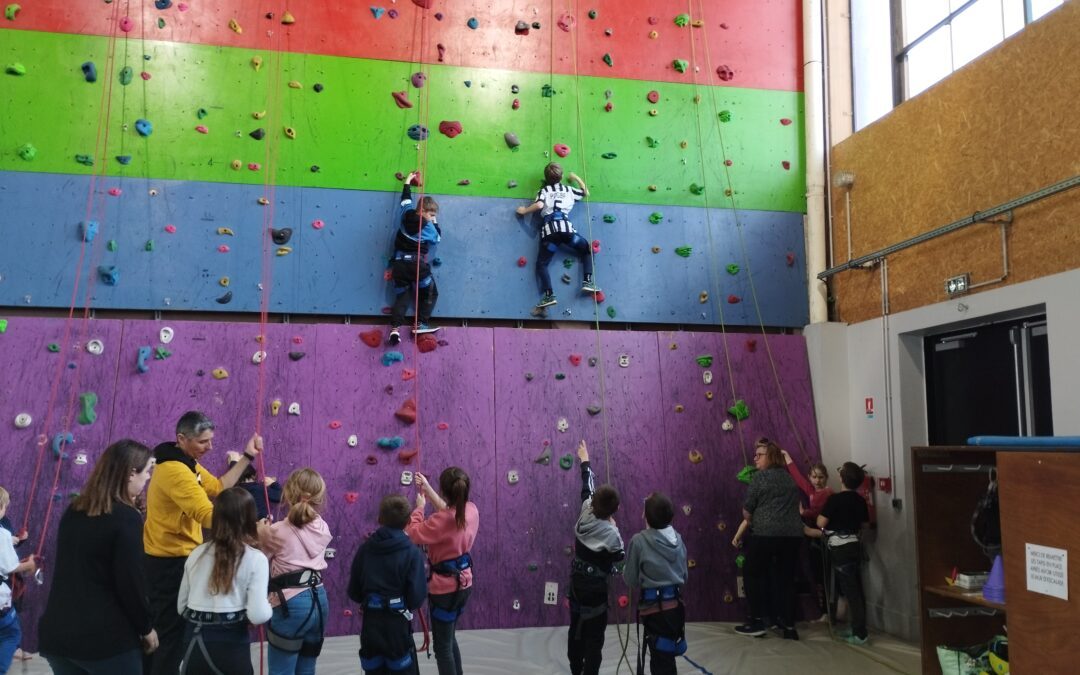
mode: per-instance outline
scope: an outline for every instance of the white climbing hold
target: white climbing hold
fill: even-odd
[[[401,475],[400,481],[402,485],[408,486],[413,484],[414,475],[412,471],[408,470],[404,470]]]
[[[512,602],[512,606],[513,610],[517,611],[521,609],[521,605],[520,600],[516,599],[515,598]]]
[[[629,355],[625,354],[621,354],[618,358],[618,362],[619,366],[624,368],[629,367],[630,363],[630,359]]]
[[[294,402],[289,405],[288,410],[288,414],[298,416],[301,414],[300,409],[300,405],[298,402]]]
[[[684,515],[689,516],[692,510],[692,506],[690,504],[686,504],[682,506],[682,510],[684,514]]]
[[[703,373],[703,381],[705,385],[711,385],[713,378],[713,373],[709,370],[704,370]]]
[[[512,485],[518,483],[520,478],[519,473],[517,470],[512,469],[508,471],[507,477],[508,483]]]
[[[86,452],[79,452],[74,456],[73,463],[76,465],[84,465],[88,463],[88,458]]]
[[[324,551],[324,559],[331,559],[335,558],[336,554],[336,548],[327,547]]]
[[[31,415],[25,413],[21,413],[16,416],[14,420],[14,424],[17,428],[22,429],[29,427],[33,421]]]
[[[731,431],[734,427],[733,423],[729,420],[725,420],[720,427],[725,431]]]
[[[557,430],[564,433],[569,430],[569,425],[568,420],[564,417],[558,419],[557,424]]]
[[[102,341],[98,339],[93,339],[88,342],[86,346],[86,350],[91,354],[96,355],[102,354],[104,350],[104,346]]]
[[[358,439],[357,435],[353,434],[348,437],[347,441],[348,447],[356,447],[358,444]]]
[[[167,326],[160,329],[159,334],[159,341],[163,344],[169,344],[172,340],[175,334],[172,328]]]
[[[253,364],[261,364],[266,358],[268,354],[264,351],[255,351],[251,359]]]

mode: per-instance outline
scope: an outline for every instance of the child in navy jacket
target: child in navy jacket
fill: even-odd
[[[428,326],[438,297],[438,292],[429,262],[429,255],[433,255],[435,247],[441,240],[441,229],[437,221],[438,203],[428,195],[422,198],[418,208],[412,201],[411,184],[418,175],[414,172],[406,177],[399,205],[395,212],[395,222],[397,229],[390,264],[390,270],[395,296],[391,317],[391,330],[388,341],[391,346],[400,342],[399,327],[405,323],[405,315],[415,291],[417,298],[417,327],[413,332],[417,335],[434,332],[439,329]]]

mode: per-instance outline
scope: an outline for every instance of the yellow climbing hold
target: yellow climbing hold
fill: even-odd
[[[699,463],[703,460],[703,456],[698,450],[694,449],[688,452],[689,461],[695,464]]]
[[[290,25],[295,23],[296,19],[289,11],[285,11],[281,18],[281,23],[285,25]]]
[[[222,287],[226,287],[230,285],[230,280],[228,276],[224,276],[219,279],[219,283]]]
[[[685,149],[688,147],[688,141],[684,140],[682,140],[679,145],[680,145],[680,148]]]
[[[270,407],[271,415],[276,416],[279,414],[282,405],[282,401],[280,399],[276,399],[271,402]]]
[[[287,83],[290,88],[298,89],[302,89],[303,85],[298,81],[294,80]]]
[[[676,404],[678,405],[675,405],[674,410],[676,413],[682,413],[684,410],[684,406],[680,404]]]
[[[661,252],[661,247],[655,246],[653,246],[651,250],[653,254],[657,254]]]
[[[695,104],[699,104],[701,100],[701,96],[702,95],[698,94],[693,97],[693,101]]]
[[[290,139],[296,139],[296,132],[294,128],[290,127],[284,127],[284,134]]]
[[[704,20],[700,19],[696,19],[698,20],[693,20],[691,24],[693,28],[694,27],[702,27],[706,24],[704,24]]]
[[[702,291],[699,295],[699,303],[703,304],[707,303],[709,299],[709,295],[707,291]]]
[[[657,114],[659,114],[657,109],[652,109],[649,111],[649,115],[654,117],[659,115]]]
[[[228,25],[230,29],[234,32],[238,34],[243,34],[243,29],[235,19],[230,19]]]
[[[236,159],[231,162],[231,168],[234,170],[239,170],[242,168],[243,164],[241,160],[237,159]]]
[[[228,371],[224,368],[218,368],[212,369],[211,374],[214,379],[220,380],[227,379],[229,375]]]
[[[649,33],[649,38],[652,39],[657,39],[658,37],[658,32],[654,30]]]
[[[217,228],[217,235],[224,235],[233,236],[235,235],[234,231],[230,228],[226,227],[221,227]]]
[[[255,71],[259,71],[263,63],[262,57],[257,56],[253,56],[250,61],[251,65]]]
[[[696,567],[696,560],[694,559],[688,559],[687,562],[687,568],[692,569]]]
[[[254,111],[251,116],[255,119],[263,119],[266,115],[266,111]]]
[[[282,246],[277,248],[276,252],[276,256],[280,257],[287,255],[292,252],[292,248],[287,246]]]
[[[706,399],[710,401],[713,400],[713,396],[714,396],[712,391],[706,391],[705,393]]]
[[[651,192],[656,192],[658,188],[655,184],[653,184],[648,186],[648,190]]]

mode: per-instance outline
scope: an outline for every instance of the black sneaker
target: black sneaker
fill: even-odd
[[[399,344],[401,340],[400,332],[397,327],[393,327],[389,333],[387,342],[391,346],[395,346]]]
[[[763,624],[759,621],[755,622],[750,622],[735,627],[734,630],[737,634],[754,637],[762,637],[766,635],[766,630]]]
[[[545,293],[540,300],[536,305],[536,308],[541,308],[546,307],[557,304],[557,299],[553,293]]]
[[[793,640],[798,641],[799,637],[797,632],[795,628],[785,628],[783,631],[783,639],[788,640]]]

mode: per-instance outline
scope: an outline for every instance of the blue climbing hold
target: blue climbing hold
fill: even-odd
[[[477,18],[473,17],[467,21],[467,25],[470,29],[475,30],[479,27],[479,22]]]
[[[382,359],[382,364],[385,366],[389,366],[396,362],[403,362],[404,358],[402,353],[397,351],[391,351],[383,354]]]
[[[373,6],[369,8],[375,19],[379,19],[386,12],[385,8]]]
[[[415,141],[422,141],[426,140],[429,134],[429,130],[426,126],[418,124],[414,124],[406,131],[409,138]]]
[[[75,442],[73,436],[70,432],[62,432],[53,437],[52,444],[52,452],[57,459],[62,459],[67,457],[67,453],[62,451],[62,448]]]
[[[116,266],[107,266],[101,265],[97,270],[102,283],[108,286],[113,286],[117,285],[119,278],[119,272]]]
[[[129,165],[132,159],[132,156],[128,155],[119,155],[115,158],[118,163],[122,165]]]
[[[91,220],[89,221],[82,221],[79,225],[83,242],[92,242],[99,230],[99,222]]]
[[[467,87],[465,88],[471,88],[472,83],[471,80],[466,80],[462,83]]]
[[[155,0],[154,5],[159,10],[166,10],[172,6],[172,0]]]
[[[380,448],[387,449],[396,449],[402,447],[405,442],[403,438],[399,436],[393,437],[382,437],[378,439],[377,443]]]
[[[149,367],[147,362],[151,357],[153,351],[150,346],[142,346],[138,348],[137,359],[137,369],[139,373],[145,373],[149,371]]]
[[[97,78],[97,72],[95,64],[91,61],[89,61],[82,64],[81,68],[86,81],[90,83],[96,82]]]
[[[437,267],[441,266],[443,262],[441,258],[442,257],[434,257],[431,262],[431,266],[436,267]]]
[[[135,125],[136,131],[140,136],[147,137],[152,134],[153,130],[152,123],[145,119],[136,119]]]

